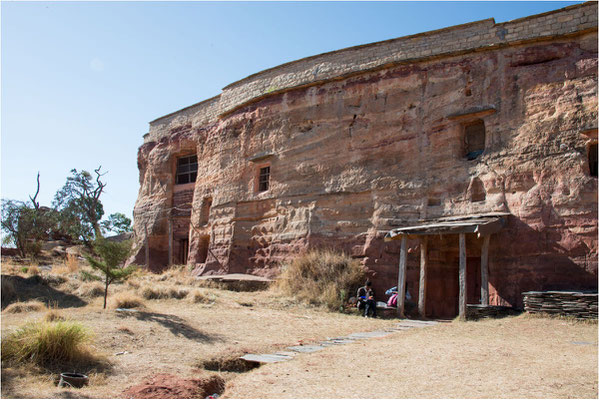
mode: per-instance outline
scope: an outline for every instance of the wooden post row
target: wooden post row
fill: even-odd
[[[460,319],[466,319],[466,301],[467,297],[466,288],[466,251],[465,234],[460,232],[459,237],[459,315]]]
[[[401,242],[400,256],[399,269],[398,284],[397,288],[398,292],[397,301],[397,313],[400,318],[404,318],[405,288],[406,275],[407,267],[407,253],[406,244],[407,240],[406,235],[402,235]]]
[[[427,254],[428,241],[426,236],[422,236],[420,242],[420,267],[419,290],[418,305],[419,315],[424,318],[426,313],[426,296],[427,274],[428,261]]]

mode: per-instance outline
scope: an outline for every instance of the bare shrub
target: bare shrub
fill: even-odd
[[[365,278],[365,271],[358,261],[345,254],[336,252],[332,250],[312,250],[300,255],[283,267],[282,271],[275,284],[275,288],[287,295],[295,297],[301,301],[316,305],[323,305],[332,310],[338,310],[342,308],[351,293],[357,289]]]
[[[127,291],[123,292],[119,292],[111,297],[111,308],[121,308],[132,309],[137,308],[144,307],[144,300],[135,293],[131,291]]]
[[[36,300],[32,300],[25,302],[18,302],[11,304],[4,310],[6,313],[10,313],[14,314],[19,313],[36,312],[46,310],[47,306],[43,302]]]
[[[93,298],[100,297],[104,295],[104,286],[99,282],[87,282],[82,284],[77,291],[77,294],[82,297]]]

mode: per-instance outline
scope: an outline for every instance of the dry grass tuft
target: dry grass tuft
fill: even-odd
[[[77,272],[79,268],[79,260],[77,256],[72,254],[67,254],[66,258],[65,263],[64,263],[69,272],[72,273]]]
[[[180,299],[185,298],[189,294],[189,290],[185,288],[179,288],[172,286],[165,286],[161,285],[155,286],[146,285],[140,289],[140,293],[143,298],[148,300],[159,299],[167,299],[171,298]]]
[[[110,303],[110,307],[115,309],[118,308],[134,309],[137,308],[144,307],[144,300],[140,297],[134,292],[130,291],[124,291],[111,296]]]
[[[82,284],[77,291],[77,294],[82,297],[93,298],[104,296],[104,291],[105,289],[103,284],[99,282],[87,282]]]
[[[188,298],[192,303],[204,303],[202,304],[214,303],[216,300],[216,296],[212,295],[213,294],[208,294],[204,291],[200,289],[196,289],[189,293]]]
[[[86,330],[80,323],[59,321],[57,322],[39,322],[26,324],[4,338],[1,343],[2,361],[12,362],[17,364],[32,361],[39,365],[67,361],[77,361],[89,358],[89,351],[84,346],[90,337]]]
[[[129,328],[123,325],[124,326],[119,326],[117,329],[117,331],[130,335],[135,335],[135,333]]]
[[[41,271],[38,266],[34,265],[30,266],[29,265],[27,272],[30,275],[38,275],[42,272]]]
[[[349,297],[360,285],[365,277],[365,271],[358,261],[345,254],[339,253],[332,250],[312,250],[297,257],[290,263],[283,266],[282,271],[275,284],[275,288],[287,295],[294,296],[299,300],[316,305],[323,305],[332,310],[337,310],[341,309]]]
[[[4,312],[14,314],[19,313],[36,312],[46,310],[47,306],[43,302],[36,300],[33,300],[25,302],[18,302],[8,305],[4,311]]]
[[[49,309],[46,313],[44,317],[44,321],[47,322],[65,321],[65,318],[57,309],[53,308],[54,309]]]
[[[68,278],[63,276],[56,273],[50,273],[42,275],[42,279],[44,284],[52,286],[58,286],[64,283],[68,280]]]

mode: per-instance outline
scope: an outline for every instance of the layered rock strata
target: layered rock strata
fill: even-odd
[[[597,288],[597,3],[587,3],[502,24],[487,20],[418,35],[322,54],[264,71],[228,86],[216,97],[153,121],[139,151],[140,189],[134,212],[138,263],[145,264],[144,243],[148,237],[151,270],[162,270],[171,261],[190,265],[199,274],[248,273],[270,277],[276,275],[280,265],[309,246],[335,247],[361,260],[374,278],[377,292],[397,284],[399,245],[382,241],[388,230],[446,216],[508,212],[507,225],[490,239],[489,291],[491,304],[521,307],[523,291]],[[456,235],[429,238],[427,315],[452,316],[457,312],[457,276],[458,240]],[[467,234],[468,280],[468,303],[477,303],[480,291],[480,256],[482,239]],[[407,288],[413,296],[418,294],[419,274],[418,241],[409,241]],[[176,185],[177,159],[197,154],[197,181]],[[267,190],[259,182],[268,167]]]

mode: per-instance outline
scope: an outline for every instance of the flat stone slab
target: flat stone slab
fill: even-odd
[[[224,275],[206,275],[198,276],[197,279],[202,280],[212,280],[224,282],[243,281],[251,281],[268,282],[272,282],[272,280],[264,277],[254,275],[246,274],[226,274]]]
[[[293,357],[290,356],[273,354],[247,354],[239,358],[244,360],[249,361],[261,363],[273,363],[285,361],[289,360]]]
[[[310,353],[318,351],[325,349],[325,346],[319,345],[305,345],[303,346],[295,346],[287,347],[287,349],[297,352],[302,353]]]
[[[374,338],[384,337],[390,335],[391,333],[392,332],[380,331],[374,331],[370,332],[364,332],[354,333],[347,336],[347,338],[365,339]]]

